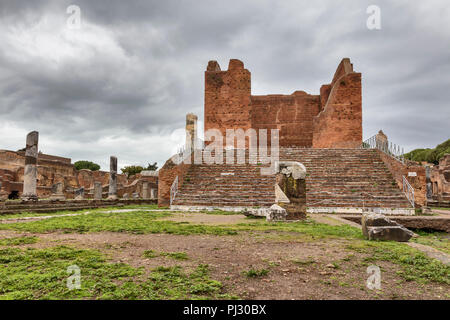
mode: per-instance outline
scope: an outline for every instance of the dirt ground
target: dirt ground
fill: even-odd
[[[449,287],[433,283],[423,284],[405,281],[396,273],[400,267],[392,263],[382,262],[377,264],[382,270],[382,290],[369,290],[366,286],[368,275],[366,271],[368,264],[363,261],[365,255],[345,248],[352,240],[334,239],[307,241],[298,237],[298,233],[275,231],[241,232],[237,235],[222,236],[204,235],[135,234],[104,232],[80,234],[74,233],[60,233],[34,234],[10,231],[0,231],[0,238],[35,235],[42,239],[35,244],[25,245],[29,247],[41,248],[59,245],[71,245],[76,247],[97,249],[105,253],[111,261],[126,263],[135,267],[143,267],[148,271],[158,266],[180,265],[188,270],[192,270],[200,264],[209,264],[211,272],[211,278],[223,282],[224,292],[246,299],[448,299]],[[163,218],[178,221],[212,224],[221,224],[240,223],[245,218],[239,215],[211,215],[207,214],[185,215],[181,214],[174,217]],[[186,252],[188,260],[176,260],[161,256],[149,259],[142,256],[145,250],[152,250],[162,252]],[[242,273],[251,269],[265,269],[269,271],[265,276],[253,278],[247,277]]]

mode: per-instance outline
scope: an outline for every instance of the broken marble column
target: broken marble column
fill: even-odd
[[[50,197],[50,200],[64,201],[65,200],[65,196],[63,190],[63,184],[64,183],[60,182],[52,185],[52,193]]]
[[[129,194],[128,193],[124,193],[122,197],[124,199],[129,199]]]
[[[431,167],[428,165],[427,164],[425,168],[426,170],[426,196],[427,200],[431,200],[433,196],[432,186],[431,177]]]
[[[82,187],[80,188],[75,190],[75,200],[84,200],[84,191],[85,193],[84,187]]]
[[[185,126],[186,134],[186,146],[185,144],[186,151],[190,152],[194,151],[196,147],[197,137],[197,122],[198,118],[195,114],[189,113],[186,116],[186,128]]]
[[[111,156],[110,159],[110,169],[109,186],[108,199],[111,200],[116,200],[117,198],[117,159],[115,156]]]
[[[132,192],[132,198],[135,199],[139,199],[140,197],[138,192],[134,192],[133,194]]]
[[[94,182],[94,199],[97,200],[101,200],[102,198],[102,186],[101,182]]]
[[[142,198],[144,199],[148,199],[149,197],[149,193],[148,182],[143,182],[142,187]]]
[[[287,211],[286,220],[298,220],[306,218],[306,169],[304,165],[298,162],[287,161],[285,162],[280,162],[277,177],[277,183],[279,188],[275,188],[276,197],[278,201],[278,205]]]
[[[156,190],[155,188],[151,188],[150,191],[150,198],[153,199],[157,198]]]
[[[22,196],[22,200],[31,201],[38,201],[37,192],[37,166],[38,148],[38,144],[39,134],[36,130],[28,134],[26,140],[25,162],[24,175],[23,191]]]

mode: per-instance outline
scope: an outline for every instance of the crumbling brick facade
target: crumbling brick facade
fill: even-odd
[[[109,172],[103,171],[93,171],[85,169],[77,170],[72,163],[70,158],[67,158],[39,153],[37,164],[37,193],[40,198],[48,198],[51,194],[53,184],[59,183],[63,184],[64,194],[67,199],[74,199],[74,190],[83,187],[85,191],[86,198],[92,198],[93,194],[94,182],[101,182],[103,190],[106,196],[109,183]],[[23,193],[23,188],[25,157],[25,151],[0,150],[0,199],[13,196],[19,196]],[[142,182],[148,182],[149,189],[158,189],[158,176],[142,176],[138,174],[129,178],[123,174],[118,174],[118,196],[120,197],[126,194],[130,195],[135,192],[142,194]]]
[[[251,95],[251,74],[240,60],[230,59],[228,71],[221,71],[219,64],[215,61],[210,61],[205,72],[205,105],[204,109],[205,131],[209,129],[219,129],[225,137],[226,129],[280,129],[280,146],[294,146],[320,148],[352,148],[359,147],[362,141],[362,109],[361,86],[361,74],[353,71],[353,66],[348,58],[344,58],[339,65],[331,83],[321,86],[319,95],[312,95],[302,91],[297,91],[290,95],[264,95],[255,96]]]

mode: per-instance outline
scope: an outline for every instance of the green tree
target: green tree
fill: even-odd
[[[440,159],[446,154],[450,154],[450,138],[448,140],[438,145],[433,149],[428,148],[426,149],[415,149],[410,152],[405,154],[405,158],[411,160],[419,162],[424,161],[431,163],[438,164]]]
[[[121,170],[123,174],[127,174],[128,177],[135,175],[139,173],[145,169],[141,166],[125,166],[125,167],[121,169]]]
[[[88,169],[92,171],[97,171],[100,169],[100,165],[97,164],[90,161],[85,160],[81,160],[74,163],[74,165],[77,170]]]
[[[152,164],[149,163],[146,169],[146,170],[150,170],[155,171],[158,169],[157,162],[155,162]]]

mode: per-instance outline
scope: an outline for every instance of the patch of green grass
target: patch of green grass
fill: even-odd
[[[431,207],[431,209],[444,210],[450,211],[450,208],[442,207]]]
[[[10,238],[0,239],[0,246],[14,246],[26,244],[32,244],[37,242],[38,240],[38,238],[34,236],[26,236],[22,237],[16,237]]]
[[[385,241],[381,242],[373,241],[360,241],[347,246],[348,249],[369,255],[364,260],[370,263],[375,263],[378,261],[386,261],[394,263],[400,266],[402,270],[398,272],[401,277],[408,281],[415,281],[420,283],[435,282],[439,283],[450,284],[450,267],[437,260],[429,258],[423,253],[402,243],[390,242]]]
[[[118,232],[124,232],[138,234],[157,233],[178,234],[182,235],[195,234],[234,235],[238,232],[229,228],[205,225],[195,225],[181,222],[165,221],[159,221],[156,219],[170,216],[173,214],[166,212],[150,212],[134,211],[132,212],[116,212],[112,213],[98,212],[86,215],[57,217],[37,221],[12,223],[8,224],[0,224],[0,229],[5,229],[38,233],[45,233],[57,231],[62,231],[68,233],[80,233],[105,231]]]
[[[158,267],[145,276],[142,268],[134,268],[126,264],[107,262],[100,252],[92,250],[79,249],[63,246],[43,249],[22,249],[16,248],[0,249],[0,299],[212,299],[224,299],[237,297],[222,293],[222,284],[209,278],[208,265],[200,265],[191,273],[184,272],[180,266],[170,267]],[[67,280],[72,274],[67,271],[69,266],[75,265],[80,268],[80,289],[69,290],[67,286]]]
[[[157,252],[153,250],[146,250],[145,252],[144,250],[143,256],[147,258],[154,258],[159,256],[163,256],[171,258],[177,260],[187,260],[188,258],[187,254],[184,252]]]
[[[143,254],[143,257],[151,259],[159,256],[159,253],[155,252],[157,251],[151,250],[145,250]]]
[[[115,281],[138,275],[141,271],[119,263],[107,263],[100,253],[92,250],[81,250],[63,246],[44,249],[29,249],[9,248],[0,250],[0,299],[76,299],[100,297],[103,293],[121,289]],[[71,290],[67,288],[66,281],[70,275],[66,270],[71,264],[79,267],[81,271],[81,289]]]
[[[363,237],[360,229],[347,225],[336,225],[334,226],[313,221],[313,220],[308,219],[303,221],[282,223],[277,222],[256,221],[249,223],[242,223],[231,227],[235,230],[245,230],[260,231],[269,230],[289,232],[296,232],[304,235],[308,235],[311,239],[336,238],[355,239],[363,239]]]
[[[253,268],[246,271],[243,271],[243,273],[246,277],[251,278],[263,277],[269,273],[269,270],[265,269],[253,269]]]
[[[187,254],[184,252],[162,252],[160,253],[162,256],[166,256],[173,259],[178,260],[187,260],[188,258]]]
[[[11,214],[6,214],[0,215],[0,220],[28,217],[56,216],[60,215],[69,214],[82,214],[88,212],[92,213],[108,211],[115,210],[136,209],[147,210],[163,210],[167,209],[169,212],[170,208],[166,207],[158,208],[157,204],[151,205],[137,205],[117,206],[98,208],[89,209],[81,210],[65,210],[54,212],[47,212],[43,213],[29,212],[25,211],[17,213]]]
[[[168,267],[157,267],[151,272],[147,280],[139,283],[133,282],[129,282],[125,283],[126,290],[113,291],[108,294],[103,295],[102,298],[109,299],[122,299],[126,298],[139,299],[150,299],[154,300],[169,299],[211,299],[228,298],[230,296],[221,294],[222,284],[218,281],[210,279],[208,275],[209,271],[208,265],[199,265],[192,273],[188,274],[184,272],[180,266]]]
[[[450,239],[448,234],[443,232],[425,232],[420,230],[414,231],[420,236],[417,238],[412,238],[411,241],[422,244],[430,246],[441,251],[450,255]]]

